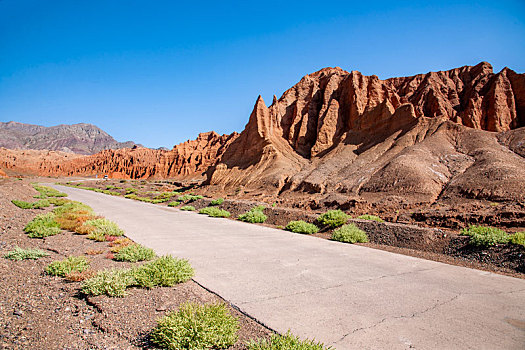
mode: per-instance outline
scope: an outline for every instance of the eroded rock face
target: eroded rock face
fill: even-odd
[[[522,200],[525,176],[522,144],[523,132],[508,132],[525,126],[525,75],[516,73],[507,68],[496,74],[488,63],[483,62],[475,66],[467,66],[443,72],[433,72],[410,77],[381,80],[375,76],[365,76],[358,72],[347,72],[339,68],[326,68],[306,76],[267,108],[261,97],[258,98],[246,128],[224,153],[220,162],[209,170],[207,183],[224,189],[242,186],[252,191],[280,193],[300,192],[312,194],[341,193],[348,197],[374,197],[375,194],[410,197],[414,200],[428,202],[451,193],[464,196]],[[509,142],[499,142],[503,138]]]
[[[0,154],[5,160],[0,162],[0,167],[21,171],[25,173],[36,173],[40,175],[73,176],[78,175],[82,176],[107,175],[112,178],[136,179],[159,178],[181,178],[194,176],[198,177],[216,162],[227,146],[237,137],[237,133],[221,136],[214,132],[200,133],[197,139],[188,141],[175,146],[169,151],[141,148],[106,150],[90,156],[81,156],[58,152],[47,152],[47,158],[37,151],[25,151],[3,150]],[[53,156],[50,162],[49,154]]]

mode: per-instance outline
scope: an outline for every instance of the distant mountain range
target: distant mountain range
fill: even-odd
[[[144,147],[131,141],[123,142],[119,142],[103,130],[92,124],[82,123],[70,125],[65,124],[49,127],[37,125],[27,124],[12,121],[8,122],[0,122],[0,147],[11,149],[20,149],[51,150],[88,155],[97,153],[103,150],[139,147]]]

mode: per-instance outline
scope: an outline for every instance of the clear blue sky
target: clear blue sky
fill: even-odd
[[[120,141],[132,140],[150,147],[169,146],[195,137],[200,132],[214,130],[222,134],[243,130],[259,93],[269,105],[273,94],[280,95],[307,74],[328,66],[339,66],[347,70],[358,70],[368,75],[375,74],[382,78],[411,75],[489,61],[497,71],[507,66],[519,72],[525,72],[525,1],[358,1],[263,1],[253,2],[205,1],[63,0],[0,0],[0,121],[16,121],[49,126],[84,122],[96,124]]]

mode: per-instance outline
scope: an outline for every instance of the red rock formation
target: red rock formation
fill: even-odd
[[[196,140],[190,140],[175,146],[171,151],[157,150],[142,148],[111,150],[105,150],[90,156],[81,156],[64,153],[45,151],[55,156],[50,163],[46,157],[36,162],[39,157],[32,154],[40,151],[16,151],[6,150],[0,153],[6,159],[0,162],[0,166],[17,171],[38,173],[40,175],[81,176],[107,175],[112,178],[132,178],[136,179],[159,178],[182,178],[190,176],[199,176],[215,163],[226,147],[237,137],[237,133],[221,136],[214,132],[200,133]]]
[[[525,169],[523,158],[497,142],[498,136],[486,131],[503,132],[525,126],[525,75],[516,73],[507,68],[494,75],[489,64],[484,62],[472,67],[467,66],[443,72],[433,72],[410,77],[381,80],[375,76],[365,76],[355,71],[349,73],[339,68],[326,68],[307,76],[267,107],[259,96],[245,129],[222,156],[221,162],[209,170],[207,183],[224,189],[241,186],[266,192],[304,191],[310,193],[340,192],[358,196],[372,193],[413,194],[426,201],[436,199],[451,181],[458,181],[457,176],[482,162],[495,171],[498,166],[506,165],[505,176],[511,182],[503,197],[516,199],[525,196],[518,185],[524,185],[525,174],[519,168]],[[505,181],[493,183],[497,177],[474,173],[489,187],[499,186]],[[490,152],[497,154],[500,164],[487,162]],[[443,158],[460,159],[447,167]],[[512,169],[518,175],[513,179],[508,169]],[[497,197],[497,191],[490,190],[490,196]],[[490,150],[483,148],[483,144],[490,145]]]

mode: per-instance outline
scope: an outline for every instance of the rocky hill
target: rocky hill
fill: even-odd
[[[130,141],[126,142],[118,142],[108,134],[99,128],[93,125],[84,123],[69,125],[61,125],[49,127],[20,123],[11,121],[6,123],[0,121],[0,147],[11,149],[16,149],[51,150],[71,153],[86,154],[93,154],[108,149],[132,148],[136,144]]]

